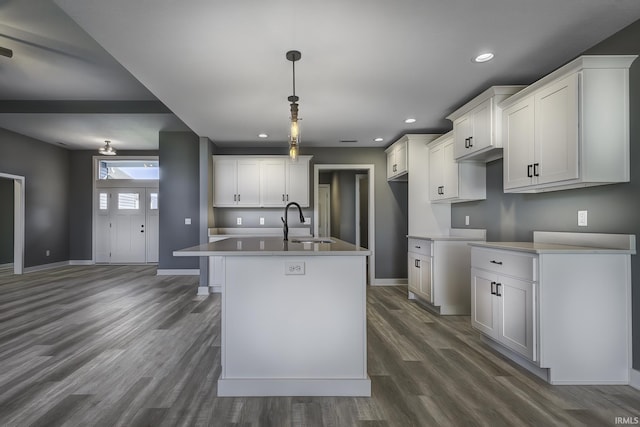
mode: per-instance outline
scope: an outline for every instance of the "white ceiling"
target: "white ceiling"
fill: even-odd
[[[286,50],[299,49],[303,57],[296,65],[296,93],[299,97],[302,122],[302,146],[386,146],[404,132],[440,132],[452,127],[443,117],[492,84],[528,84],[640,18],[639,0],[353,0],[349,1],[237,0],[55,0],[62,10],[48,0],[0,0],[0,45],[15,50],[13,59],[0,57],[0,100],[161,101],[198,135],[208,137],[218,145],[281,146],[286,141],[292,78],[291,63],[284,58]],[[141,127],[121,137],[119,148],[148,148],[157,142],[157,129],[179,130],[185,127],[178,119],[171,123],[125,112],[131,120],[103,114],[37,114],[1,110],[0,126],[52,142],[65,142],[71,147],[95,147],[98,140],[118,138],[106,134],[124,127]],[[470,58],[487,49],[496,53],[493,62],[474,64]],[[156,135],[136,147],[138,139],[147,134]],[[410,115],[418,120],[411,126],[402,121]],[[261,131],[271,135],[266,141],[256,138]],[[383,143],[373,143],[374,137],[384,137]],[[355,143],[339,143],[343,139],[359,141]]]

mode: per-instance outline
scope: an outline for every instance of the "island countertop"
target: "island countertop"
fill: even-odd
[[[298,238],[292,238],[288,241],[284,241],[281,237],[268,237],[232,237],[179,250],[173,252],[173,256],[254,256],[258,255],[267,256],[364,256],[371,255],[371,251],[335,238],[330,238],[331,243],[319,242],[312,238],[299,238],[309,242],[295,242]]]

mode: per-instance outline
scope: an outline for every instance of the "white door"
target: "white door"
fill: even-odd
[[[261,176],[260,183],[261,187],[260,191],[261,203],[262,207],[281,207],[285,205],[286,196],[285,183],[285,159],[262,159],[260,166],[260,172]]]
[[[443,144],[443,188],[441,192],[443,198],[454,198],[459,196],[459,167],[457,162],[455,162],[454,153],[454,144],[452,139],[451,141]]]
[[[96,206],[96,222],[95,229],[96,236],[95,238],[96,244],[95,253],[95,263],[109,263],[111,259],[110,249],[111,245],[110,237],[111,227],[111,221],[110,212],[112,201],[112,190],[108,189],[97,189]]]
[[[534,283],[503,277],[501,276],[496,291],[499,303],[499,312],[500,326],[497,337],[506,346],[530,359],[535,361],[535,337],[533,308],[534,302]]]
[[[504,156],[503,169],[505,190],[528,186],[533,183],[534,132],[534,97],[528,97],[508,108],[503,111],[503,134]]]
[[[470,152],[468,139],[472,134],[472,118],[471,113],[469,113],[457,119],[454,123],[454,131],[455,157],[458,158],[467,154]]]
[[[491,126],[492,120],[492,100],[487,100],[472,111],[473,120],[472,121],[473,130],[471,139],[469,140],[470,152],[474,152],[491,145],[492,139],[492,130]]]
[[[159,260],[159,227],[158,190],[148,188],[146,192],[146,225],[145,229],[146,241],[146,263],[157,263]]]
[[[215,159],[214,164],[214,171],[213,184],[214,192],[213,196],[214,200],[214,206],[234,206],[237,202],[237,183],[236,179],[237,173],[237,164],[236,160],[222,159]]]
[[[496,304],[496,287],[497,279],[496,275],[472,268],[471,271],[471,319],[472,326],[488,335],[495,337],[498,332],[498,310]]]
[[[326,184],[318,184],[318,216],[319,214],[318,223],[318,231],[319,237],[330,237],[330,209],[331,211],[330,202],[330,185]]]
[[[237,205],[247,207],[260,207],[260,161],[257,159],[244,159],[242,160],[237,160],[237,174],[236,178],[237,182]]]
[[[443,149],[443,145],[439,145],[432,148],[429,152],[429,196],[430,200],[437,200],[442,198],[441,191],[440,191],[443,184],[443,162],[444,158]]]
[[[287,161],[287,186],[286,202],[297,202],[303,207],[309,206],[309,161],[300,161],[295,162]]]
[[[145,205],[146,193],[144,188],[130,188],[128,189],[114,189],[111,206],[111,263],[142,263],[146,262],[146,232],[145,228],[146,220],[146,212]]]

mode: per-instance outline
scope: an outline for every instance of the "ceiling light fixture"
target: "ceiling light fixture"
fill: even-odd
[[[299,97],[295,95],[295,62],[301,59],[301,51],[291,50],[286,53],[286,59],[292,62],[293,76],[293,94],[287,98],[290,103],[290,110],[291,114],[290,119],[289,148],[289,156],[292,161],[297,161],[298,156],[300,137],[300,132],[298,120],[298,103]]]
[[[406,118],[404,122],[408,124],[411,124],[416,122],[416,119],[414,118]]]
[[[14,57],[13,56],[13,51],[10,49],[2,47],[0,47],[0,55],[3,56],[10,58]]]
[[[257,135],[259,136],[257,137],[262,138],[268,138],[268,134],[264,133],[261,133]]]
[[[374,139],[374,142],[382,142],[384,139],[382,137],[378,137]]]
[[[494,54],[490,52],[486,52],[481,54],[476,57],[475,56],[474,62],[478,63],[482,63],[487,62],[494,58]]]
[[[106,140],[105,141],[105,146],[100,148],[99,151],[100,154],[105,155],[111,156],[116,155],[116,150],[110,145],[112,141]]]

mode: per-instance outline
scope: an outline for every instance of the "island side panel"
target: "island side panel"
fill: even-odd
[[[366,265],[364,256],[228,256],[225,261],[225,280],[223,292],[222,380],[311,380],[368,380],[366,364]],[[288,274],[289,267],[301,274]],[[339,389],[327,394],[342,395]],[[336,381],[336,388],[344,383]]]

